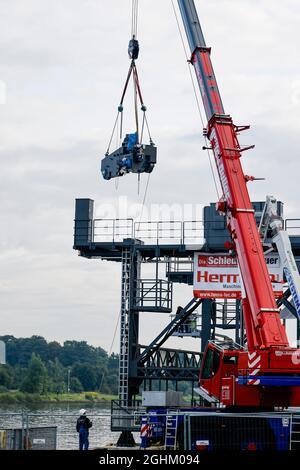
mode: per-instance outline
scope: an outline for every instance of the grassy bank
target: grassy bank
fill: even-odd
[[[96,392],[68,393],[59,394],[53,393],[48,393],[43,395],[26,393],[18,391],[11,391],[7,392],[0,392],[0,404],[27,403],[64,403],[74,402],[87,403],[108,402],[114,399],[117,399],[117,396],[111,395],[107,395]]]

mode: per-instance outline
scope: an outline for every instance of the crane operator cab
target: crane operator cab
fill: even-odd
[[[110,154],[107,153],[101,162],[101,172],[104,179],[109,180],[113,178],[122,176],[128,173],[151,173],[156,163],[157,149],[153,142],[151,140],[149,145],[141,144],[138,143],[138,133],[126,134],[126,135],[121,147]]]
[[[227,405],[232,405],[235,385],[235,378],[237,374],[238,355],[241,350],[241,346],[232,341],[222,342],[215,342],[209,341],[205,351],[200,372],[198,393],[205,399],[209,397],[216,397],[209,400],[211,403],[219,401],[218,397],[221,397],[220,404]]]

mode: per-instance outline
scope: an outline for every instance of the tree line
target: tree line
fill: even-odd
[[[106,351],[100,347],[94,347],[83,341],[65,341],[62,345],[56,341],[48,342],[41,336],[33,336],[29,338],[17,338],[8,335],[0,337],[6,344],[6,365],[0,365],[0,391],[17,390],[24,392],[42,394],[50,392],[58,393],[90,391],[97,391],[108,394],[117,394],[119,357],[115,354],[108,355]]]

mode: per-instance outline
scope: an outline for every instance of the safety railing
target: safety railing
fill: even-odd
[[[176,448],[180,450],[195,451],[205,449],[209,451],[220,450],[299,450],[300,444],[298,436],[300,426],[299,422],[300,414],[295,412],[257,413],[223,413],[219,407],[214,411],[200,411],[198,407],[193,410],[184,410],[180,408],[163,409],[153,406],[150,411],[141,406],[141,402],[133,403],[131,407],[124,408],[117,402],[112,402],[112,408],[100,412],[93,409],[88,410],[88,416],[93,423],[89,436],[90,449],[95,449],[117,443],[120,431],[132,431],[137,446],[151,447],[155,445],[157,449],[164,448],[167,418],[171,415],[177,415],[176,438]],[[51,448],[69,450],[78,449],[78,434],[76,430],[76,423],[79,413],[61,412],[53,412],[46,410],[41,412],[0,413],[0,449],[39,450]],[[149,430],[146,434],[147,439],[141,439],[141,430],[142,418]]]
[[[134,222],[133,219],[94,219],[90,229],[92,232],[92,238],[94,242],[121,242],[125,238],[133,238],[142,240],[150,244],[187,244],[204,243],[204,225],[202,221],[148,221]],[[83,231],[83,238],[85,235],[86,227],[88,221],[82,221],[82,226],[77,224],[75,227],[75,237],[80,235],[79,231]]]
[[[142,311],[152,311],[153,309],[158,312],[160,311],[164,312],[172,310],[173,285],[171,282],[161,279],[156,280],[152,279],[144,279],[138,281],[137,289],[136,304],[136,308]]]
[[[153,406],[151,411],[128,409],[128,416],[135,424],[133,430],[139,431],[143,422],[143,428],[148,430],[140,440],[141,448],[150,448],[154,445],[156,450],[161,450],[165,448],[165,437],[168,432],[167,421],[170,416],[177,416],[175,432],[174,449],[182,451],[195,451],[254,450],[299,450],[299,441],[291,425],[292,421],[295,421],[295,415],[290,413],[223,413],[219,407],[214,411],[196,411],[184,411],[179,408],[163,409]],[[116,408],[116,418],[119,412]]]
[[[193,272],[194,266],[194,260],[190,258],[189,258],[185,260],[178,258],[169,258],[169,260],[167,264],[166,269],[167,274],[172,273],[174,273]]]
[[[294,236],[300,236],[300,221],[299,217],[298,219],[290,218],[292,219],[286,219],[284,224],[285,228],[289,235]]]
[[[290,429],[291,415],[288,413],[256,413],[249,414],[245,413],[219,413],[215,414],[211,413],[197,413],[191,414],[188,420],[188,439],[187,445],[189,450],[225,451],[228,450],[234,451],[289,450],[290,446]],[[184,439],[187,429],[184,428],[179,431],[178,439],[180,444]]]
[[[0,412],[0,450],[72,450],[78,449],[79,445],[79,436],[76,430],[76,423],[79,416],[79,411],[69,412],[66,405],[66,411],[62,411],[63,405],[60,405],[60,411],[52,410],[51,405],[44,411],[40,411],[35,412],[26,410],[18,413]],[[93,424],[89,431],[89,443],[91,449],[99,447],[108,441],[113,442],[116,438],[111,429],[111,415],[109,407],[102,407],[98,410],[87,408],[87,415]]]
[[[216,326],[218,326],[222,325],[223,328],[231,328],[229,327],[235,328],[236,321],[237,315],[237,309],[236,300],[225,299],[223,300],[224,301],[220,300],[216,303],[216,318],[217,322]]]
[[[124,238],[134,238],[134,224],[133,219],[95,219],[93,222],[93,242],[122,242]]]
[[[162,244],[179,245],[177,244],[187,245],[191,244],[203,245],[205,242],[205,230],[212,228],[216,229],[216,224],[220,224],[220,230],[215,230],[214,234],[214,238],[224,238],[224,233],[225,227],[223,221],[178,221],[174,220],[164,221],[144,221],[136,222],[131,218],[118,219],[111,219],[79,220],[75,221],[75,239],[78,244],[87,240],[94,242],[108,243],[121,242],[127,238],[135,238],[152,245]],[[300,219],[286,219],[284,223],[284,227],[291,236],[300,235]]]
[[[165,243],[176,244],[184,244],[183,233],[182,228],[183,222],[177,221],[160,221],[156,222],[150,221],[145,221],[147,222],[135,223],[135,237],[138,239],[147,240],[151,244]]]
[[[134,230],[135,238],[148,241],[148,243],[159,244],[157,243],[174,244],[181,244],[198,243],[200,244],[204,242],[204,226],[202,221],[147,221],[139,222],[134,224]]]
[[[111,430],[114,432],[123,431],[127,431],[138,432],[140,429],[140,418],[145,412],[145,408],[142,407],[142,400],[134,400],[131,404],[131,406],[124,406],[120,401],[116,400],[111,400]]]

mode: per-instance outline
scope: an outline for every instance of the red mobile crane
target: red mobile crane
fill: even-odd
[[[217,204],[217,209],[226,215],[227,226],[232,238],[232,249],[236,252],[246,295],[242,302],[247,341],[247,349],[233,343],[223,343],[209,342],[204,355],[200,376],[200,393],[210,401],[217,401],[228,407],[254,407],[264,408],[300,406],[300,350],[290,347],[285,330],[280,319],[280,315],[273,292],[264,256],[263,249],[246,183],[254,178],[245,176],[241,164],[242,152],[254,146],[243,148],[239,145],[238,136],[240,132],[247,130],[250,126],[234,126],[231,116],[225,113],[211,61],[210,54],[211,50],[206,45],[193,0],[178,0],[180,10],[191,51],[191,62],[194,66],[208,122],[207,127],[204,131],[211,144],[224,196]]]

